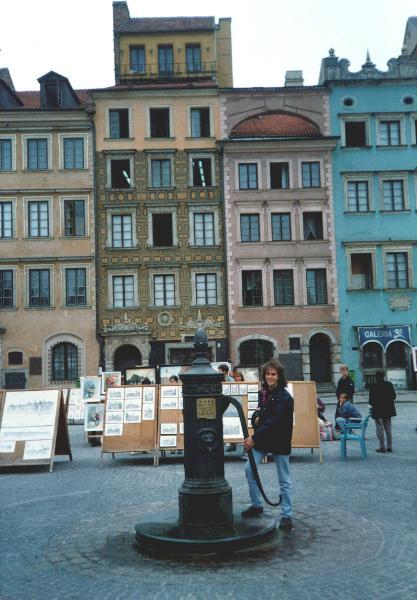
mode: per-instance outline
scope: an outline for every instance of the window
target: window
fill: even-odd
[[[171,187],[171,163],[170,159],[151,159],[151,187]]]
[[[369,342],[363,347],[362,354],[362,365],[364,369],[375,368],[382,368],[383,364],[382,349],[379,343]]]
[[[214,213],[193,213],[194,239],[194,246],[211,246],[215,245],[214,220]]]
[[[50,306],[50,273],[49,269],[31,269],[29,272],[29,307],[37,307]]]
[[[363,147],[367,145],[367,121],[344,121],[345,137],[345,147]]]
[[[210,110],[207,106],[202,108],[191,108],[190,116],[191,122],[191,137],[204,137],[202,138],[210,137]]]
[[[188,73],[199,72],[201,71],[201,49],[200,44],[186,44],[186,69]]]
[[[78,363],[78,348],[73,344],[68,342],[64,342],[53,346],[51,356],[52,362],[52,381],[77,381],[79,378]]]
[[[170,108],[149,108],[150,130],[150,136],[153,138],[170,138]]]
[[[173,74],[173,49],[172,45],[158,45],[158,65],[159,75],[168,76]]]
[[[27,145],[27,168],[31,170],[40,170],[48,168],[48,140],[43,138],[39,139],[29,138],[26,143]]]
[[[64,200],[64,235],[67,237],[85,236],[85,204],[84,200],[70,199],[68,200]]]
[[[321,187],[320,166],[320,162],[302,162],[302,188],[312,188]]]
[[[44,82],[45,102],[45,108],[57,108],[63,104],[63,87],[60,81],[55,80],[55,81]]]
[[[311,305],[322,304],[327,304],[327,290],[326,273],[326,269],[307,269],[306,273],[307,291],[307,304]]]
[[[369,201],[369,192],[368,181],[347,181],[347,212],[367,212],[370,210]]]
[[[130,56],[130,71],[134,73],[140,73],[142,74],[146,72],[145,46],[130,46],[129,50]]]
[[[86,268],[67,268],[65,273],[66,275],[66,306],[83,306],[87,304],[86,285]]]
[[[240,214],[240,224],[241,242],[260,242],[260,221],[259,214]]]
[[[125,189],[131,187],[131,166],[130,159],[110,159],[111,179],[111,188]]]
[[[408,256],[407,252],[388,252],[386,255],[387,288],[409,288]]]
[[[12,143],[11,139],[0,139],[0,171],[12,170]]]
[[[113,297],[113,308],[120,308],[131,307],[135,305],[134,282],[134,275],[118,275],[112,277]]]
[[[262,271],[258,270],[246,270],[242,272],[242,294],[243,306],[263,306],[262,281]]]
[[[400,211],[405,209],[404,186],[404,180],[384,180],[382,186],[383,184],[383,210],[392,211]]]
[[[350,262],[351,280],[350,285],[351,289],[359,290],[360,289],[373,289],[373,261],[371,253],[350,253]]]
[[[28,233],[29,237],[49,237],[49,205],[48,201],[28,201]]]
[[[323,220],[321,212],[304,212],[303,215],[303,223],[304,239],[309,241],[314,240],[323,240]]]
[[[387,368],[403,368],[403,369],[408,367],[407,351],[407,346],[403,342],[397,341],[399,342],[394,342],[388,345],[386,349],[386,364]]]
[[[12,308],[14,303],[13,284],[13,270],[0,270],[0,309],[8,308]]]
[[[291,241],[291,222],[290,213],[276,213],[271,215],[271,219],[272,241]]]
[[[289,162],[274,162],[270,164],[270,185],[271,189],[285,189],[289,188]]]
[[[206,273],[204,274],[196,274],[195,278],[196,290],[196,305],[217,305],[217,278],[216,274],[212,273]]]
[[[192,157],[192,185],[195,187],[212,187],[212,158],[197,158]]]
[[[401,145],[401,124],[399,120],[385,120],[379,122],[379,139],[380,145],[387,146],[392,146]]]
[[[169,247],[173,246],[173,217],[172,213],[153,213],[152,216],[152,225],[153,247]]]
[[[289,306],[294,305],[294,292],[293,271],[290,269],[284,269],[280,270],[273,270],[274,302],[275,306]]]
[[[239,347],[239,355],[240,357],[239,364],[243,366],[246,365],[250,366],[257,365],[261,365],[274,357],[274,347],[271,341],[260,339],[251,339],[241,343]]]
[[[0,239],[5,239],[13,237],[13,209],[12,202],[0,202]]]
[[[125,214],[123,215],[111,215],[111,233],[112,247],[118,248],[133,247],[132,230],[132,214]]]
[[[18,365],[22,365],[23,363],[23,353],[18,351],[13,351],[15,352],[9,352],[8,355],[8,362],[9,366]]]
[[[239,190],[258,189],[258,181],[257,164],[251,163],[241,163],[238,165],[239,177]]]
[[[154,275],[154,306],[175,306],[175,275]]]
[[[128,109],[110,109],[109,112],[109,124],[110,138],[115,139],[122,139],[129,138],[129,113]]]
[[[290,351],[294,351],[301,350],[301,342],[299,337],[289,337],[289,349]]]
[[[64,169],[84,169],[84,137],[77,138],[64,138],[63,142],[64,154]]]

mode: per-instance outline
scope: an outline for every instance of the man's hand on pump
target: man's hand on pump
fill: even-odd
[[[255,443],[252,437],[246,437],[248,438],[244,439],[243,444],[246,451],[247,451],[253,448],[255,444]]]

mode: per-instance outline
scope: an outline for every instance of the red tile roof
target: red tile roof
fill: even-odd
[[[152,33],[186,31],[192,31],[213,30],[215,26],[215,21],[214,17],[168,17],[166,18],[132,18],[125,24],[116,29],[118,32],[135,33]]]
[[[40,109],[40,91],[25,91],[19,92],[19,91],[16,94],[24,104],[21,108]],[[87,102],[91,102],[91,98],[86,90],[74,90],[82,105]]]
[[[246,119],[237,124],[230,133],[230,137],[236,137],[240,138],[249,137],[316,137],[321,135],[318,125],[306,118],[295,114],[281,113],[276,112],[272,113],[265,113],[253,116]]]

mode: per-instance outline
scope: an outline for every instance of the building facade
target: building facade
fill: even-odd
[[[414,378],[410,348],[417,344],[416,315],[417,293],[417,199],[416,195],[417,91],[417,63],[415,18],[408,21],[402,55],[388,62],[388,71],[378,71],[368,56],[360,72],[350,72],[348,60],[336,57],[333,51],[323,60],[320,81],[330,90],[331,130],[340,140],[333,154],[334,199],[340,316],[342,339],[342,359],[354,373],[356,386],[360,389],[374,382],[376,370],[385,369],[388,377],[398,388],[413,386]]]
[[[103,368],[120,370],[141,365],[190,363],[195,328],[203,322],[208,334],[212,360],[225,360],[228,354],[225,302],[222,183],[217,140],[220,134],[218,89],[219,81],[232,86],[231,70],[230,20],[224,19],[217,26],[212,17],[152,19],[131,18],[126,2],[115,2],[113,6],[116,86],[91,92],[96,105],[97,203],[99,274],[99,332],[103,346]]]
[[[97,373],[99,357],[96,335],[96,311],[93,170],[92,105],[87,95],[73,90],[68,79],[51,71],[39,79],[40,91],[16,93],[7,70],[3,70],[0,79],[0,322],[1,329],[0,386],[7,388],[73,386],[83,375]]]
[[[241,365],[260,364],[272,356],[279,356],[292,379],[313,379],[322,384],[334,384],[340,364],[340,337],[339,333],[332,194],[331,154],[336,142],[329,134],[328,92],[323,88],[305,88],[299,85],[266,90],[246,89],[221,90],[223,156],[229,328],[232,363]]]

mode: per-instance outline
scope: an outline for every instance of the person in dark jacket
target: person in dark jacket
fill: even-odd
[[[252,414],[252,425],[254,429],[254,434],[244,440],[245,451],[252,449],[256,464],[260,464],[264,456],[271,452],[276,463],[280,492],[282,496],[280,529],[288,530],[292,529],[292,486],[289,468],[289,456],[291,452],[291,444],[293,425],[294,400],[285,388],[287,383],[283,367],[275,360],[271,360],[262,366],[262,390],[259,394],[258,409]],[[242,517],[253,517],[262,513],[263,509],[261,496],[248,461],[246,465],[246,474],[251,502],[251,506],[242,512]]]
[[[376,451],[381,453],[388,452],[392,452],[391,417],[396,416],[396,411],[394,402],[396,395],[394,388],[391,382],[384,380],[384,372],[380,371],[376,373],[376,383],[371,384],[369,391],[369,403],[371,406],[371,414],[375,421],[376,429],[376,434],[379,441],[379,447]],[[384,432],[385,431],[387,443],[385,447],[385,439]]]
[[[358,421],[362,420],[362,416],[358,409],[349,401],[347,394],[342,392],[340,395],[339,400],[336,411],[336,425],[344,434],[347,430],[346,426],[350,419],[357,419]]]
[[[336,407],[335,421],[337,417],[337,412],[339,404],[340,395],[343,393],[347,394],[347,397],[350,402],[353,403],[353,398],[355,391],[354,383],[349,374],[348,365],[344,364],[340,366],[341,377],[338,382],[336,390],[336,395],[338,403]]]

